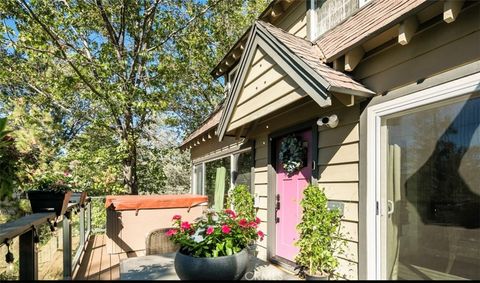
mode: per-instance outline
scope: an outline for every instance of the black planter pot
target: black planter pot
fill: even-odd
[[[248,263],[248,254],[247,249],[243,249],[243,250],[230,256],[225,256],[209,258],[199,258],[186,255],[179,251],[176,254],[174,262],[175,270],[178,276],[182,280],[240,280],[245,273]]]
[[[74,203],[78,203],[79,205],[79,206],[83,207],[85,206],[86,196],[87,198],[87,193],[85,192],[72,192],[72,194],[69,202]]]
[[[71,197],[72,193],[71,191],[62,192],[48,191],[27,191],[28,197],[30,202],[33,213],[46,212],[50,212],[54,211],[57,216],[63,215],[66,211],[69,201]]]

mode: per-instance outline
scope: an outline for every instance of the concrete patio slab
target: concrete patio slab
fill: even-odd
[[[120,262],[120,280],[179,280],[179,279],[175,272],[174,263],[175,253],[166,253],[168,254],[156,255],[151,255],[138,257],[134,257],[125,259]],[[287,272],[268,262],[255,258],[255,265],[248,268],[247,271],[242,280],[301,280],[293,274]]]

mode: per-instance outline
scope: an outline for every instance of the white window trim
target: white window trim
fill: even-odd
[[[368,108],[367,113],[367,177],[366,219],[367,247],[367,279],[386,279],[384,274],[382,274],[382,264],[386,264],[381,254],[381,246],[380,216],[386,213],[384,205],[380,202],[381,182],[381,133],[382,119],[389,115],[449,99],[455,98],[465,94],[480,90],[480,73],[476,73],[471,75],[445,83],[398,98],[373,106]],[[377,201],[379,206],[379,215],[376,215],[376,209]]]
[[[369,2],[371,1],[369,0],[359,0],[359,8],[363,7],[365,5]]]
[[[317,18],[317,14],[315,10],[316,0],[309,0],[310,2],[310,7],[307,11],[307,32],[308,30],[307,38],[308,40],[313,41],[316,36],[317,32],[317,23],[318,19]]]

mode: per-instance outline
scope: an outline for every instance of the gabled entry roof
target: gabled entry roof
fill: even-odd
[[[265,51],[316,103],[322,107],[326,107],[331,105],[330,92],[334,92],[358,96],[367,97],[371,96],[375,93],[345,74],[335,70],[323,63],[325,57],[318,46],[302,38],[290,34],[270,24],[260,21],[256,21],[252,27],[250,34],[245,47],[245,51],[240,60],[238,73],[235,77],[230,94],[226,101],[225,108],[221,117],[217,131],[220,140],[222,140],[226,132],[243,87],[250,64],[251,65],[256,49],[259,47]]]

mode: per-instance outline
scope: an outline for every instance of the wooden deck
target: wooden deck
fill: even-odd
[[[100,235],[92,235],[87,245],[85,253],[82,258],[79,267],[74,275],[74,280],[120,280],[119,261],[128,257],[124,254],[115,254],[111,255],[107,253],[106,244],[106,235],[102,234]]]

